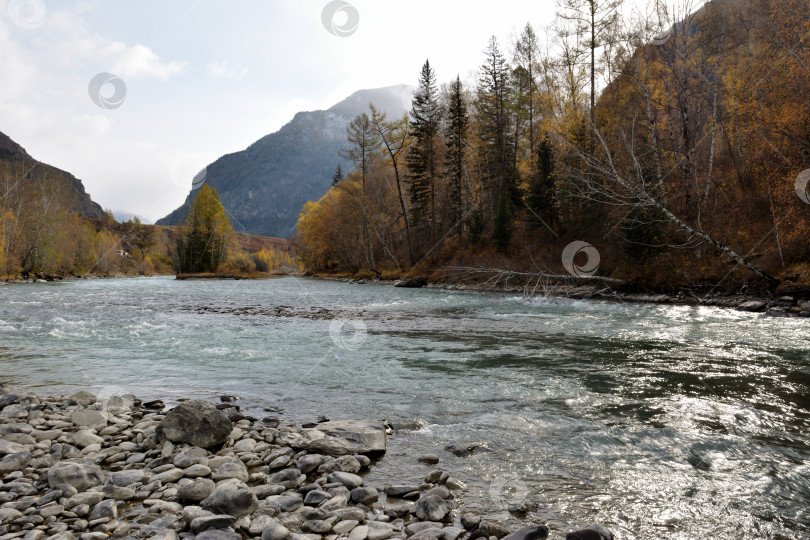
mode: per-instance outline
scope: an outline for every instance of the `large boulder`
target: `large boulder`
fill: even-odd
[[[344,420],[342,421],[332,421],[323,423],[314,428],[306,429],[290,440],[290,445],[294,448],[336,456],[355,454],[378,454],[386,452],[387,440],[386,428],[381,420]]]
[[[81,492],[96,486],[103,485],[106,480],[106,474],[99,466],[92,462],[82,464],[70,462],[60,462],[55,464],[48,469],[48,483],[51,488],[55,488],[60,485],[66,484],[74,487],[77,491]]]
[[[190,400],[182,403],[167,413],[156,429],[160,437],[173,442],[181,442],[204,448],[208,448],[225,443],[232,430],[232,424],[226,415],[209,402],[200,400]]]

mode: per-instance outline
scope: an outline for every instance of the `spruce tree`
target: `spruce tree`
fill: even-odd
[[[445,133],[447,148],[445,159],[445,168],[449,185],[450,208],[451,212],[450,217],[453,224],[459,224],[459,250],[463,250],[463,223],[459,223],[463,219],[465,207],[464,194],[465,163],[469,122],[466,103],[463,94],[463,87],[458,75],[456,80],[451,84],[447,120],[447,125]]]
[[[341,164],[339,163],[333,175],[331,184],[333,187],[340,183],[344,178],[344,177]]]
[[[410,203],[415,226],[425,217],[430,216],[431,237],[433,235],[436,218],[436,185],[438,181],[440,160],[438,154],[438,143],[442,113],[442,109],[438,101],[438,91],[436,86],[435,75],[427,59],[420,73],[419,85],[413,97],[411,113],[411,133],[413,143],[406,159],[410,184]]]

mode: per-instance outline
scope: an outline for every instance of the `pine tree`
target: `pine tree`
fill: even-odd
[[[420,220],[429,215],[431,233],[433,237],[436,220],[436,186],[439,175],[439,167],[438,144],[442,109],[438,101],[438,91],[436,87],[435,75],[427,59],[421,70],[418,88],[415,92],[410,113],[411,119],[411,133],[413,144],[406,158],[406,162],[410,184],[410,201],[414,224],[418,224]]]
[[[492,237],[498,252],[505,253],[509,246],[513,230],[512,217],[509,202],[506,195],[502,193],[500,197],[493,224],[493,230]]]
[[[333,187],[340,183],[344,178],[344,174],[343,173],[341,164],[339,163],[333,175],[331,184]]]
[[[451,85],[449,101],[447,124],[445,133],[447,148],[445,159],[445,168],[449,184],[449,190],[451,214],[450,216],[453,224],[459,224],[459,250],[463,250],[463,223],[459,223],[463,218],[465,209],[464,192],[465,164],[469,123],[466,103],[463,94],[463,86],[458,75]]]

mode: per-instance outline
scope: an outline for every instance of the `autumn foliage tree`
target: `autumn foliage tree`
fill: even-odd
[[[215,272],[221,264],[225,262],[228,250],[231,245],[233,231],[223,206],[215,189],[206,183],[199,191],[193,201],[180,238],[177,244],[177,265],[179,273],[206,273]]]

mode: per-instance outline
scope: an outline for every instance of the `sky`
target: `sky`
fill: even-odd
[[[0,41],[2,80],[0,87],[0,130],[20,144],[36,159],[68,171],[80,178],[93,199],[106,208],[133,212],[155,221],[183,203],[195,173],[223,154],[238,151],[289,122],[297,111],[326,109],[357,90],[404,83],[415,85],[424,59],[429,59],[441,84],[459,75],[472,81],[490,36],[496,36],[504,53],[528,21],[540,35],[554,17],[555,3],[542,1],[457,2],[453,1],[319,0],[145,0],[131,1],[77,0],[0,0]]]

